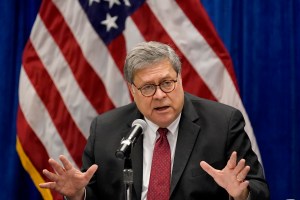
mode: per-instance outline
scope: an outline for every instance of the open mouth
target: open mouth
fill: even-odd
[[[161,106],[163,107],[159,107],[153,108],[158,111],[163,111],[169,108],[169,106]]]

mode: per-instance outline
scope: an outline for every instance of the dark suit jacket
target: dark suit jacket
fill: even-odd
[[[250,182],[251,199],[255,199],[260,200],[269,199],[269,194],[268,187],[265,181],[262,168],[254,152],[252,151],[250,142],[248,137],[244,130],[244,121],[242,115],[237,109],[215,102],[199,98],[185,93],[184,105],[180,121],[171,182],[171,200],[202,200],[221,199],[228,200],[228,194],[223,188],[219,187],[209,175],[200,167],[199,163],[203,160],[207,162],[217,169],[223,169],[233,151],[238,151],[238,159],[244,158],[251,169],[247,177]],[[96,117],[92,123],[90,134],[83,156],[83,172],[95,162],[99,167],[97,171],[87,187],[87,199],[94,199],[111,200],[124,199],[124,192],[123,175],[124,161],[120,160],[115,157],[115,152],[119,147],[121,139],[129,132],[132,122],[138,118],[144,118],[138,110],[134,102],[131,104],[118,108]],[[133,195],[134,199],[141,199],[143,160],[143,139],[141,135],[137,141],[131,154],[134,174]]]

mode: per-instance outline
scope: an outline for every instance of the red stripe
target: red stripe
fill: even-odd
[[[118,37],[113,40],[112,41],[108,46],[108,49],[116,64],[118,68],[122,74],[122,75],[124,74],[123,70],[125,62],[127,51],[126,46],[126,42],[125,38],[123,34],[120,34]],[[131,93],[129,93],[130,95],[131,101],[133,101],[133,97],[132,97]]]
[[[194,26],[204,38],[205,38],[207,42],[216,54],[221,60],[223,64],[227,70],[232,79],[237,91],[239,91],[237,81],[234,70],[231,58],[225,47],[222,42],[217,33],[212,23],[203,6],[200,2],[199,0],[190,0],[188,1],[176,0],[177,3],[181,8],[185,14],[187,16]]]
[[[18,111],[17,130],[19,139],[23,149],[25,153],[28,157],[35,168],[43,178],[45,181],[49,181],[46,176],[43,175],[42,170],[45,169],[50,170],[48,171],[53,171],[48,162],[49,156],[46,151],[42,143],[28,124],[22,112],[19,107]],[[61,195],[51,190],[52,196],[53,194],[54,199],[61,199]]]
[[[108,49],[114,60],[121,73],[123,74],[124,60],[125,62],[126,54],[126,42],[123,34],[121,34],[116,38],[108,45]]]
[[[72,119],[66,107],[63,102],[62,98],[56,88],[51,78],[45,69],[29,39],[25,49],[23,56],[23,65],[26,72],[29,78],[37,93],[43,102],[47,109],[51,118],[70,153],[76,163],[80,167],[81,165],[81,155],[83,151],[84,147],[86,141],[82,134]]]
[[[169,44],[172,46],[181,58],[182,64],[182,73],[183,85],[185,90],[198,96],[203,97],[208,99],[217,100],[214,96],[203,80],[197,74],[197,73],[189,61],[185,57],[172,40],[168,34],[152,12],[145,2],[138,10],[131,15],[132,19],[136,24],[142,34],[147,41],[153,40],[158,41]]]
[[[46,168],[50,170],[50,167],[48,163],[49,156],[45,149],[43,145],[40,141],[38,137],[37,138],[34,132],[28,124],[20,108],[18,109],[18,113],[17,130],[19,139],[26,154],[30,159],[30,160],[37,170],[37,171],[41,173],[44,168]]]
[[[74,36],[72,32],[66,23],[63,17],[59,11],[53,3],[49,0],[44,0],[40,10],[40,14],[41,18],[47,27],[52,36],[60,48],[74,75],[80,87],[88,99],[97,111],[98,113],[102,113],[106,111],[110,110],[115,107],[108,96],[106,90],[102,81],[98,76],[94,70],[85,58],[81,49]],[[105,66],[98,66],[101,67],[107,67]],[[101,65],[101,63],[98,64]]]

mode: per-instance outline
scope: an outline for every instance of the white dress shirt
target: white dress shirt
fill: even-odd
[[[143,143],[143,176],[142,189],[141,200],[146,200],[147,198],[148,187],[150,176],[152,160],[153,152],[156,140],[159,138],[159,134],[157,131],[159,127],[155,124],[150,121],[146,118],[145,117],[145,121],[146,121],[148,125],[146,131],[144,132]],[[180,122],[181,113],[172,124],[170,124],[167,128],[169,131],[167,135],[168,141],[170,146],[171,154],[171,171],[173,167],[176,144],[178,134],[179,120]]]

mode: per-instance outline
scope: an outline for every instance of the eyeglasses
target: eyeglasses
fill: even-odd
[[[172,92],[175,88],[175,83],[178,81],[176,80],[166,80],[157,85],[155,84],[147,84],[141,87],[140,88],[136,87],[134,83],[132,83],[141,93],[143,96],[148,97],[152,96],[156,93],[157,87],[158,86],[164,93],[168,93]]]

